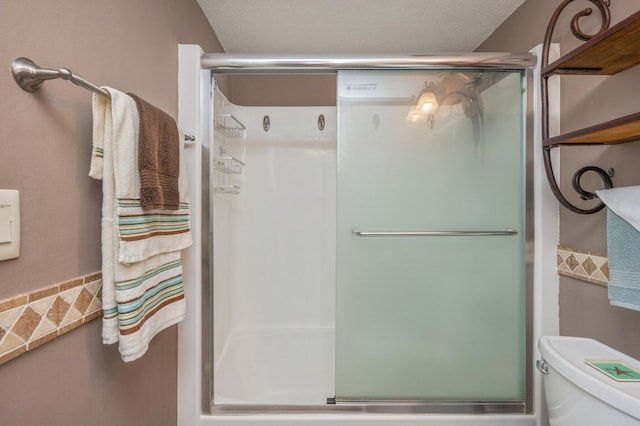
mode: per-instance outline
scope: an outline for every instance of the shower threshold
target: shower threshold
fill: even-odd
[[[525,403],[521,401],[471,402],[441,401],[434,402],[424,401],[340,401],[335,404],[319,405],[283,405],[261,404],[219,404],[211,403],[211,414],[216,415],[278,414],[295,414],[336,413],[373,414],[377,413],[392,414],[526,414]]]

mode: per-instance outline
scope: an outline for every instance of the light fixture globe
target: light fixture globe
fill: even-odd
[[[437,107],[438,103],[437,97],[435,92],[436,88],[434,83],[428,83],[425,87],[420,93],[417,104],[420,111],[425,114],[434,112]]]

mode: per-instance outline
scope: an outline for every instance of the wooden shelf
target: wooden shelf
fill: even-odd
[[[639,11],[583,44],[546,67],[542,71],[542,75],[557,74],[579,74],[612,75],[632,67],[640,63],[640,11]]]
[[[640,64],[640,11],[639,11],[598,35],[544,68],[541,73],[545,76],[553,74],[564,74],[575,75],[579,74],[612,75]],[[640,140],[640,112],[630,115],[544,140],[543,147],[550,147],[567,144],[618,144]]]
[[[541,80],[543,95],[542,109],[543,113],[542,122],[543,134],[547,137],[549,128],[548,91],[549,78],[553,75],[612,75],[628,69],[640,64],[640,10],[614,26],[603,31],[551,64],[544,66],[541,72]],[[553,147],[592,144],[618,144],[640,140],[640,112],[543,140],[545,167],[545,174],[554,195],[562,205],[574,213],[585,214],[593,214],[603,209],[606,205],[601,202],[593,208],[585,209],[572,204],[562,193],[554,176],[552,163],[549,152]],[[594,170],[599,174],[606,187],[611,187],[612,183],[607,172],[598,167],[582,168],[574,176],[574,189],[582,196],[591,194],[580,188],[576,182],[585,170]],[[558,6],[548,26],[543,45],[543,52],[548,52],[551,42],[551,37],[559,15],[571,0],[566,0]],[[600,10],[604,26],[609,24],[609,5],[602,2],[597,5]],[[576,20],[592,11],[585,9],[574,16],[572,23],[572,33],[582,39],[576,26]],[[543,59],[543,65],[548,59],[548,55]]]
[[[543,147],[554,146],[564,144],[618,144],[640,140],[640,113],[636,113],[586,128],[547,139],[543,141]]]

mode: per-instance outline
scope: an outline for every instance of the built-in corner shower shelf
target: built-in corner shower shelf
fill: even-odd
[[[223,156],[214,159],[214,170],[222,173],[233,174],[238,174],[242,173],[243,168],[246,164],[239,160],[234,157],[227,156]]]
[[[218,193],[231,194],[239,194],[240,192],[240,186],[236,185],[228,185],[224,186],[215,186],[214,188],[214,192]]]
[[[244,124],[239,121],[236,117],[231,114],[221,114],[215,116],[215,130],[223,135],[228,138],[242,138],[245,128]]]

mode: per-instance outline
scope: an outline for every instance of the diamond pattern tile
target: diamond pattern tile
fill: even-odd
[[[572,271],[579,266],[579,263],[573,254],[572,254],[566,259],[566,263]]]
[[[92,295],[96,295],[96,294],[101,287],[102,283],[101,279],[98,279],[98,280],[90,282],[85,285],[85,289],[89,291]]]
[[[83,288],[78,295],[75,301],[73,306],[83,315],[85,314],[88,307],[92,300],[93,296],[87,289]]]
[[[588,257],[582,262],[582,266],[589,275],[593,273],[598,269],[596,265],[591,258],[592,257]]]
[[[16,322],[12,328],[13,332],[24,340],[27,341],[31,336],[33,332],[38,325],[42,316],[30,307],[28,305],[20,317]]]
[[[30,303],[29,306],[42,316],[46,316],[46,315],[50,308],[53,302],[57,296],[53,296],[47,297]]]
[[[599,270],[596,270],[591,276],[590,278],[595,282],[601,284],[605,284],[609,281],[608,277]]]
[[[71,305],[75,300],[79,293],[80,293],[81,289],[80,287],[77,287],[61,292],[60,295],[65,301]]]
[[[102,282],[100,272],[96,272],[11,298],[0,302],[0,365],[24,353],[34,349],[79,326],[101,315],[101,290]]]
[[[568,266],[567,266],[565,262],[562,262],[558,267],[558,272],[571,273],[571,271]]]
[[[31,337],[32,339],[36,339],[41,337],[51,332],[56,330],[57,328],[56,324],[55,324],[46,318],[42,318],[38,326],[34,331]]]
[[[587,273],[584,268],[580,265],[577,266],[577,267],[573,269],[572,273],[576,276],[585,279],[583,278],[588,278],[589,275]]]
[[[98,311],[100,311],[102,306],[100,298],[96,296],[92,300],[85,314],[90,315]]]
[[[600,269],[607,278],[607,281],[609,278],[609,271],[608,262],[605,262],[600,268]]]
[[[581,264],[586,261],[589,256],[588,255],[588,254],[577,252],[573,252],[572,254],[578,263]]]
[[[0,326],[9,329],[11,328],[24,309],[24,306],[20,306],[0,313]]]
[[[596,284],[607,286],[609,278],[608,258],[605,256],[585,250],[574,249],[562,246],[558,246],[557,255],[557,270],[559,274]]]
[[[68,310],[66,314],[60,323],[60,326],[65,326],[77,320],[82,318],[82,314],[75,308],[72,305]]]
[[[24,340],[23,340],[11,333],[7,333],[5,337],[0,344],[0,354],[10,351],[24,344]]]
[[[68,310],[70,305],[61,297],[57,296],[51,306],[47,314],[47,318],[53,322],[58,326],[66,314],[67,310]]]

